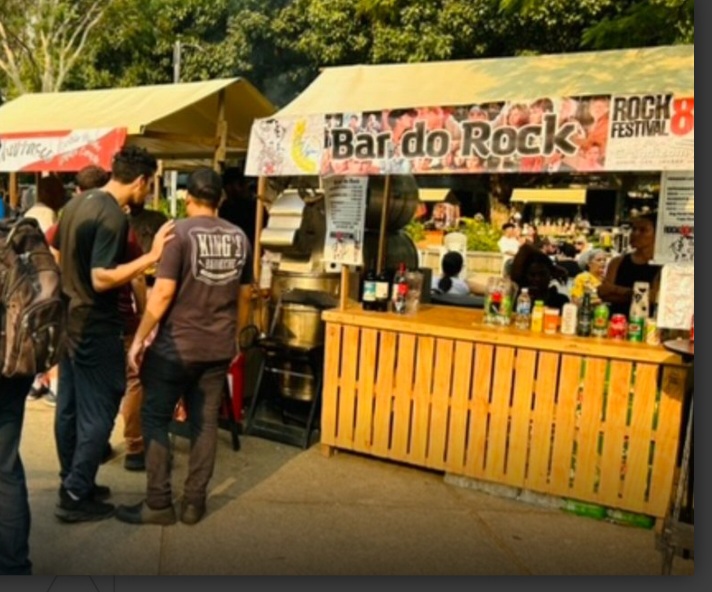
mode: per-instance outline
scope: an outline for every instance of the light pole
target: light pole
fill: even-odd
[[[174,42],[173,51],[173,83],[176,84],[180,83],[181,71],[182,51],[184,47],[189,47],[204,53],[204,49],[199,45],[191,43],[184,43],[179,39]],[[170,209],[171,215],[174,219],[177,214],[177,180],[178,170],[170,170]]]

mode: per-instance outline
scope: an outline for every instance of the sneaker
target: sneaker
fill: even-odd
[[[30,388],[27,397],[30,400],[37,400],[39,399],[48,392],[48,388],[43,385],[37,385],[33,384]]]
[[[110,518],[115,513],[115,507],[111,504],[96,500],[90,497],[85,499],[77,500],[72,499],[67,492],[66,495],[61,497],[59,505],[55,515],[60,521],[67,523],[72,523],[98,521]]]
[[[116,518],[123,522],[133,524],[142,524],[171,525],[176,523],[176,513],[172,504],[166,508],[156,510],[152,509],[143,501],[135,505],[129,506],[122,505],[117,508],[116,513]]]
[[[56,393],[49,389],[48,389],[42,398],[42,401],[47,405],[52,407],[56,407],[57,403],[57,397]]]
[[[111,491],[109,487],[101,485],[95,484],[90,494],[90,498],[96,501],[104,501],[111,497]],[[66,488],[60,484],[59,493],[60,502],[57,505],[59,506],[62,500],[67,500],[72,501],[72,499],[67,492]]]
[[[124,468],[129,471],[143,471],[146,469],[145,462],[145,458],[144,453],[136,453],[132,454],[127,454],[124,461]]]
[[[182,523],[189,525],[193,525],[199,522],[204,517],[206,510],[205,504],[194,504],[183,501],[181,507],[181,511],[180,518]]]

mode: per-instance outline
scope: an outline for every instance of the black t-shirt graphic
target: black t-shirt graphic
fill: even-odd
[[[70,337],[75,338],[93,335],[120,334],[123,328],[123,322],[118,309],[118,289],[101,292],[94,291],[91,280],[91,270],[98,268],[111,269],[124,262],[129,224],[126,216],[112,195],[100,190],[90,190],[72,199],[64,209],[52,245],[60,251],[60,262],[63,292],[69,300],[68,332]]]
[[[177,282],[176,293],[168,311],[162,320],[155,340],[151,346],[152,351],[165,358],[182,362],[206,362],[230,359],[235,355],[238,292],[240,284],[249,284],[252,280],[251,246],[244,232],[233,224],[219,218],[201,216],[179,221],[175,228],[175,238],[166,245],[155,277],[171,279]]]

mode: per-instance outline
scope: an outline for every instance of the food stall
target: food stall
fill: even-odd
[[[344,281],[340,308],[323,312],[326,327],[321,438],[325,451],[344,449],[505,486],[662,518],[667,512],[676,471],[689,364],[658,345],[572,336],[536,334],[511,327],[485,325],[481,312],[424,304],[413,314],[375,313],[344,297],[348,287]],[[494,174],[623,171],[694,171],[694,46],[676,46],[614,51],[448,62],[328,68],[296,99],[269,120],[257,121],[252,129],[246,172],[257,177],[386,175],[386,213],[389,179],[404,175]],[[362,128],[345,126],[346,121],[363,122]]]

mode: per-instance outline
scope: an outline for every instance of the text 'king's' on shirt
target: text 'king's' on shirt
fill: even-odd
[[[235,355],[238,292],[240,285],[251,283],[251,247],[244,232],[232,224],[219,218],[198,216],[177,222],[175,229],[175,238],[167,243],[159,264],[156,277],[175,280],[177,284],[173,300],[162,322],[152,348],[154,352],[163,357],[184,362],[203,362],[230,359]]]

